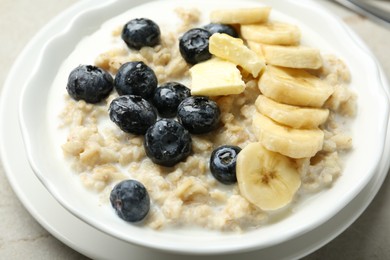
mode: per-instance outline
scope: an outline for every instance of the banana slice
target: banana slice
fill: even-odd
[[[236,166],[236,172],[238,185],[240,194],[252,203],[261,209],[266,211],[279,209],[287,205],[291,202],[301,183],[300,175],[294,160],[280,154],[265,149],[259,142],[255,142],[248,145],[238,154]]]
[[[300,41],[301,35],[300,29],[297,26],[290,24],[278,22],[270,22],[262,24],[255,24],[241,25],[241,34],[242,38],[248,41],[253,41],[265,44],[278,45],[298,45]]]
[[[262,49],[267,64],[291,68],[315,69],[319,69],[323,64],[319,49],[302,46],[281,46],[267,45],[263,45]]]
[[[192,80],[191,89],[191,95],[201,95],[214,96],[223,95],[238,94],[242,93],[245,89],[245,84],[241,78],[241,74],[236,65],[228,61],[222,60],[218,58],[214,58],[207,61],[194,65],[190,70]]]
[[[258,57],[254,52],[244,45],[244,42],[240,39],[232,37],[226,34],[216,33],[210,37],[209,42],[209,49],[210,53],[218,57],[229,61],[235,64],[240,66],[244,69],[250,73],[256,78],[265,67],[265,62]]]
[[[324,133],[321,129],[297,129],[284,126],[278,124],[269,118],[257,112],[254,116],[252,123],[252,129],[259,142],[266,148],[271,151],[277,152],[289,157],[297,159],[300,158],[306,158],[313,157],[323,147]]]
[[[255,52],[260,59],[265,61],[265,59],[262,48],[262,44],[257,42],[251,41],[247,41],[247,44],[249,48],[250,49]]]
[[[278,102],[292,105],[314,107],[322,107],[324,103],[331,95],[334,91],[333,87],[319,78],[303,70],[277,67],[269,65],[260,79],[258,84],[262,94]]]
[[[230,24],[244,24],[261,23],[267,21],[272,7],[260,7],[258,8],[250,8],[234,9],[216,10],[211,12],[210,17],[211,22],[215,23]]]
[[[263,95],[259,95],[255,103],[255,105],[259,112],[277,122],[278,123],[295,128],[304,128],[306,129],[315,128],[327,121],[329,114],[329,109],[299,107],[283,104],[274,101],[268,98]]]

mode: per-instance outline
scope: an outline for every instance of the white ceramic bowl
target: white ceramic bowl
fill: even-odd
[[[254,1],[194,0],[158,1],[154,3],[148,3],[148,9],[138,8],[140,4],[151,1],[131,0],[116,0],[100,5],[86,8],[69,21],[69,26],[58,32],[52,32],[53,38],[46,45],[40,56],[40,62],[22,91],[20,111],[20,123],[30,163],[37,176],[56,199],[68,210],[79,218],[92,226],[117,238],[140,245],[156,249],[189,254],[205,254],[234,252],[265,248],[292,239],[317,227],[331,218],[351,201],[369,182],[376,170],[383,151],[389,111],[389,105],[383,87],[375,60],[358,39],[338,20],[311,1],[307,0],[301,1]],[[92,62],[98,51],[94,47],[77,54],[80,58],[77,64],[66,61],[81,40],[95,31],[107,20],[120,14],[125,10],[133,8],[133,14],[140,16],[149,16],[158,9],[158,15],[151,18],[159,20],[172,19],[164,10],[178,5],[187,7],[193,5],[205,10],[223,7],[263,5],[272,6],[277,19],[297,23],[303,32],[303,43],[316,46],[341,58],[346,62],[352,73],[351,88],[358,94],[358,114],[351,124],[354,148],[345,159],[345,168],[342,175],[331,188],[318,193],[297,203],[292,214],[276,222],[270,223],[258,229],[241,234],[226,234],[217,232],[193,230],[171,230],[155,231],[136,225],[127,224],[115,215],[109,205],[100,204],[96,195],[85,190],[70,169],[63,157],[60,146],[62,141],[55,123],[65,88],[67,75],[59,75],[58,71],[75,67],[75,65]],[[82,44],[94,44],[86,38]]]

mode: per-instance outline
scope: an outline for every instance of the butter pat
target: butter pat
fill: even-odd
[[[199,95],[214,96],[225,95],[238,94],[242,93],[245,89],[245,84],[241,78],[241,74],[235,64],[228,61],[217,58],[214,58],[207,61],[194,65],[190,70],[191,77],[192,81],[191,88],[191,95]]]

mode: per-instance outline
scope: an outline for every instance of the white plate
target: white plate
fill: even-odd
[[[221,238],[218,234],[211,233],[208,239],[197,238],[195,242],[185,234],[169,233],[168,237],[173,238],[177,243],[170,243],[165,233],[150,232],[146,234],[129,225],[123,228],[122,222],[106,221],[111,219],[110,212],[96,206],[97,202],[86,195],[84,190],[73,189],[71,193],[60,187],[72,187],[73,178],[52,179],[53,172],[66,174],[60,176],[71,176],[66,173],[67,167],[58,167],[64,164],[51,154],[58,146],[40,136],[50,136],[46,128],[47,122],[41,118],[46,119],[48,87],[53,79],[60,64],[69,54],[81,37],[91,32],[109,17],[118,14],[124,6],[128,7],[140,3],[134,0],[130,3],[123,1],[116,1],[88,8],[85,1],[80,4],[80,9],[74,12],[70,24],[61,31],[57,25],[61,23],[58,18],[40,34],[54,35],[50,42],[45,40],[40,55],[35,58],[40,62],[36,67],[37,73],[27,81],[27,87],[23,93],[22,109],[21,113],[24,133],[27,137],[28,152],[34,169],[45,185],[60,202],[74,214],[88,223],[98,227],[103,231],[129,241],[151,246],[161,249],[198,253],[212,253],[270,247],[285,242],[294,237],[298,237],[328,220],[343,208],[364,188],[374,175],[381,154],[383,142],[376,139],[365,138],[354,131],[354,141],[365,148],[365,152],[361,150],[354,151],[349,159],[367,163],[361,164],[347,164],[344,175],[329,192],[324,192],[317,195],[314,200],[305,201],[306,206],[298,207],[293,215],[276,224],[245,235],[246,243],[237,243],[238,239],[244,239],[243,235],[232,235]],[[337,34],[341,36],[328,44],[321,41],[321,49],[335,50],[335,54],[345,59],[353,73],[353,88],[363,97],[358,117],[353,124],[355,128],[366,124],[365,131],[370,133],[370,137],[383,135],[387,125],[386,120],[378,120],[374,117],[370,117],[372,104],[376,104],[378,110],[388,112],[387,101],[381,91],[379,77],[369,78],[377,73],[375,63],[369,55],[363,55],[359,56],[361,64],[366,64],[365,68],[357,66],[355,54],[362,50],[353,41],[343,27],[333,18],[309,1],[303,1],[298,3],[287,1],[276,1],[268,3],[281,11],[290,15],[301,15],[300,26],[304,27],[304,23],[311,22],[311,27],[323,30],[320,36]],[[316,20],[319,14],[330,23],[334,23],[332,30],[325,28]],[[374,155],[371,161],[362,161],[363,155],[366,159],[367,151]],[[320,35],[316,33],[315,39],[311,38],[306,39],[307,43],[318,42]],[[368,89],[364,87],[369,81],[372,85],[374,79],[374,88]],[[271,240],[266,238],[275,233],[284,236],[276,236]],[[133,236],[124,235],[121,230],[132,232]],[[86,212],[94,212],[97,217],[91,218]],[[351,43],[344,47],[337,46],[344,42]],[[332,207],[328,209],[329,200],[336,203],[332,203]],[[54,31],[53,26],[59,30],[55,33],[48,33]],[[315,216],[307,220],[306,215]],[[343,188],[348,184],[348,192]],[[358,181],[351,181],[358,176]],[[321,216],[314,213],[322,212]],[[343,199],[339,201],[340,193]],[[57,49],[63,50],[58,54]],[[137,239],[141,234],[142,240]],[[76,201],[81,203],[75,205]]]
[[[62,241],[76,250],[92,258],[107,259],[128,259],[129,255],[137,259],[180,259],[180,256],[159,253],[133,246],[111,237],[87,225],[69,213],[54,199],[37,179],[29,166],[25,153],[17,119],[17,113],[21,91],[21,87],[29,76],[30,72],[36,65],[38,57],[38,52],[57,29],[66,26],[68,20],[76,14],[80,12],[96,1],[89,0],[81,2],[56,18],[45,30],[40,32],[30,43],[21,54],[11,70],[3,89],[0,111],[0,119],[7,124],[1,124],[0,131],[0,148],[1,156],[7,176],[14,190],[24,205],[35,218],[50,232]],[[365,188],[347,207],[317,229],[296,238],[292,241],[252,253],[242,254],[238,257],[245,259],[277,259],[301,257],[322,246],[340,233],[354,221],[368,205],[377,192],[387,173],[390,151],[389,139],[387,139],[385,153],[379,169]],[[202,257],[202,259],[235,259],[238,255],[220,257],[216,256],[208,257]],[[187,257],[192,260],[196,257]]]

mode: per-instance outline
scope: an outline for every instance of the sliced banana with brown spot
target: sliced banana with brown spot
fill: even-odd
[[[301,69],[295,69],[285,68],[268,65],[259,81],[259,88],[262,94],[278,102],[292,105],[314,107],[322,107],[325,102],[331,95],[334,91],[333,87],[319,78]]]
[[[264,115],[281,124],[295,128],[303,128],[305,129],[316,128],[327,121],[329,114],[329,109],[301,107],[283,104],[270,99],[263,95],[259,95],[255,103],[257,110]]]
[[[301,180],[297,165],[294,160],[278,153],[267,150],[261,143],[256,142],[248,145],[238,154],[236,168],[237,180],[240,194],[256,206],[265,211],[276,210],[286,206],[292,201],[301,184]]]
[[[281,125],[260,113],[256,112],[252,122],[252,129],[258,141],[266,148],[271,151],[277,152],[289,157],[297,159],[313,157],[316,153],[322,149],[324,140],[324,132],[318,128],[314,129],[297,129]]]

